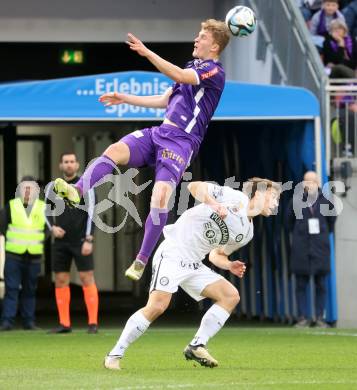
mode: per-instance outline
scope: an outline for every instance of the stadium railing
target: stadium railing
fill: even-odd
[[[357,79],[329,79],[325,87],[326,95],[325,107],[326,117],[326,161],[328,167],[331,160],[335,158],[343,158],[350,159],[357,156]]]

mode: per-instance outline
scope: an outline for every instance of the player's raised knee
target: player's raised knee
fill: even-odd
[[[112,144],[105,150],[104,155],[108,157],[112,160],[117,164],[120,165],[124,165],[128,164],[130,156],[130,150],[128,146],[123,142],[119,141],[117,142]]]

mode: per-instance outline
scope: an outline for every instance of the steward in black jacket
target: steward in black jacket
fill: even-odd
[[[298,317],[297,327],[306,327],[310,325],[311,319],[308,319],[308,307],[307,286],[311,278],[314,278],[315,294],[315,300],[314,304],[316,317],[316,326],[321,327],[328,327],[323,317],[326,304],[326,276],[330,271],[330,248],[329,233],[333,231],[336,216],[330,215],[333,208],[331,202],[324,197],[318,185],[318,178],[315,172],[305,172],[303,185],[305,189],[301,200],[296,196],[292,199],[287,210],[286,219],[287,228],[292,232],[292,243],[290,255],[290,271],[295,274],[296,288],[296,294]],[[300,212],[301,210],[301,215],[295,214],[295,211]],[[304,209],[302,207],[304,201]]]
[[[316,201],[312,206],[302,209],[302,219],[296,219],[293,206],[294,199],[291,200],[287,210],[286,221],[288,230],[292,232],[292,242],[290,260],[290,269],[292,273],[305,275],[326,274],[330,273],[330,252],[329,233],[333,231],[336,216],[323,216],[321,213],[321,205],[329,205],[331,210],[331,204],[323,195],[320,189],[318,189],[318,196]],[[309,234],[309,219],[317,219],[319,226],[319,234]],[[303,201],[306,202],[307,194],[305,191]]]

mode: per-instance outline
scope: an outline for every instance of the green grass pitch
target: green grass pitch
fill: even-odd
[[[75,329],[71,335],[48,335],[41,331],[33,332],[20,331],[2,332],[0,336],[0,389],[77,389],[153,390],[166,389],[302,389],[357,389],[357,331],[329,329],[323,330],[316,329],[300,330],[285,327],[267,328],[225,327],[209,344],[209,350],[219,362],[219,367],[212,369],[197,366],[183,359],[182,350],[191,339],[196,329],[192,328],[167,328],[154,326],[129,348],[125,357],[122,361],[122,371],[110,371],[103,368],[103,356],[113,347],[120,330],[101,328],[98,335],[87,335],[84,329]]]

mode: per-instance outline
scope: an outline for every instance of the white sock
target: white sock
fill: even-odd
[[[113,356],[113,355],[123,357],[124,354],[129,345],[139,338],[147,329],[150,325],[150,323],[145,317],[140,310],[132,315],[128,320],[115,346],[108,355]]]
[[[213,304],[210,309],[206,312],[201,321],[200,327],[197,332],[190,344],[194,346],[202,344],[202,345],[206,345],[209,339],[215,335],[223,326],[231,314],[217,304]]]

